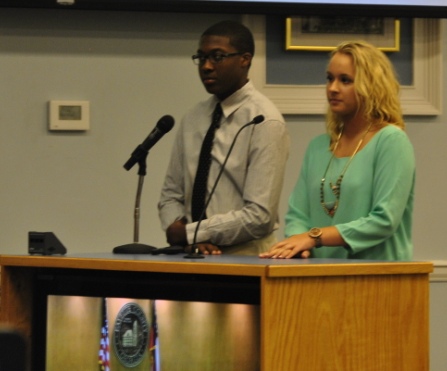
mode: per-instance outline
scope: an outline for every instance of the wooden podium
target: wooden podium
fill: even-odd
[[[434,269],[430,262],[384,262],[316,259],[268,260],[244,256],[209,256],[199,260],[185,259],[181,256],[119,255],[105,253],[55,256],[0,255],[1,277],[1,321],[22,331],[31,342],[31,370],[45,370],[45,343],[47,295],[100,296],[258,304],[261,308],[260,338],[261,371],[397,371],[429,371],[429,274]]]

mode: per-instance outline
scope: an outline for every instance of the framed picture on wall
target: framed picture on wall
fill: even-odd
[[[333,50],[339,43],[347,39],[354,40],[363,40],[369,42],[385,52],[394,52],[399,51],[400,45],[400,22],[398,19],[386,17],[349,17],[293,16],[286,18],[286,50],[327,51]]]
[[[413,26],[413,81],[411,85],[401,86],[401,102],[404,115],[440,115],[442,111],[442,95],[443,89],[442,68],[442,45],[441,20],[430,18],[416,18],[412,20]],[[253,32],[255,38],[256,48],[255,62],[250,70],[250,78],[261,92],[270,98],[283,114],[319,114],[325,114],[326,108],[325,85],[305,85],[268,83],[266,74],[268,61],[267,56],[266,28],[265,15],[245,15],[242,20]]]

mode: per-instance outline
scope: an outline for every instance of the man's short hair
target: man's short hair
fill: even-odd
[[[236,21],[228,20],[226,21],[222,21],[209,27],[202,35],[202,37],[207,36],[219,36],[228,37],[231,45],[239,52],[244,53],[249,53],[253,56],[255,51],[254,42],[253,36],[250,30],[246,26]]]

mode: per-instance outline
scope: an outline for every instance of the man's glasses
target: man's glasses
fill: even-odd
[[[192,59],[195,65],[202,65],[206,62],[207,58],[212,64],[217,64],[221,62],[226,58],[231,57],[238,55],[242,55],[243,53],[238,52],[230,53],[226,53],[214,52],[216,53],[206,54],[196,54],[192,56]]]

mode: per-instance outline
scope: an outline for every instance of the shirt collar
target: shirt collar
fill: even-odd
[[[249,80],[245,85],[231,95],[221,102],[222,112],[223,110],[224,117],[227,117],[237,110],[241,106],[243,105],[246,100],[251,94],[254,89],[253,83]],[[215,102],[214,106],[220,101],[214,96]]]

